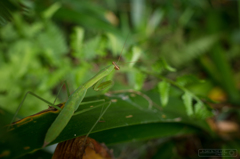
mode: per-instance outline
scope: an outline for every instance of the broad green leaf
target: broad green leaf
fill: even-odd
[[[148,94],[150,99],[146,98],[146,96],[140,92],[130,91],[120,91],[106,94],[108,96],[98,96],[84,99],[87,101],[91,101],[99,99],[111,100],[112,102],[111,106],[103,116],[104,122],[99,122],[89,136],[100,142],[104,142],[109,145],[123,142],[138,141],[160,137],[165,137],[186,134],[190,134],[199,132],[199,129],[203,129],[204,131],[211,132],[205,121],[197,120],[193,121],[185,114],[179,112],[159,109],[154,107],[150,104],[152,99],[158,105],[159,103],[158,94],[152,93]],[[58,112],[47,112],[30,117],[28,117],[14,126],[11,131],[4,134],[1,133],[0,142],[0,155],[5,154],[4,158],[13,158],[36,150],[41,149],[47,130],[58,114]],[[72,117],[68,124],[61,133],[51,144],[57,143],[87,134],[88,132],[99,116],[102,109],[101,107],[95,109]],[[185,107],[181,104],[181,100],[175,98],[170,101],[169,105],[170,105],[176,109],[182,109]],[[93,105],[80,105],[79,110],[86,109]]]
[[[163,80],[163,81],[158,83],[158,88],[160,95],[161,102],[162,106],[166,106],[168,102],[169,91],[170,85],[167,81]]]
[[[182,96],[183,101],[186,109],[186,111],[189,116],[193,115],[194,111],[193,113],[192,99],[191,93],[190,95],[186,90],[185,92]]]
[[[166,123],[152,123],[144,124],[130,125],[126,127],[116,128],[98,132],[96,133],[91,134],[90,137],[95,139],[100,142],[104,142],[107,145],[112,145],[120,143],[128,142],[139,141],[156,138],[166,137],[177,136],[175,135],[193,134],[198,133],[196,132],[200,130],[199,129],[195,129],[192,127],[186,126],[186,124],[178,123],[170,123],[164,122]]]

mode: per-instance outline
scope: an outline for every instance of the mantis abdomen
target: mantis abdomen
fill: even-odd
[[[57,117],[51,125],[46,134],[43,147],[44,147],[54,140],[62,131],[68,123],[76,110],[82,101],[85,96],[87,89],[78,89],[70,96],[69,97],[68,101],[66,102],[64,107],[61,111]],[[75,97],[78,96],[78,98]],[[77,108],[76,106],[77,104]]]

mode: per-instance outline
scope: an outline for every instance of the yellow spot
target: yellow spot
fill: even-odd
[[[227,96],[226,93],[220,88],[216,87],[214,88],[209,92],[208,97],[213,100],[216,101],[223,102],[227,100]]]
[[[33,121],[35,123],[38,121]]]
[[[109,93],[105,93],[105,96],[109,96],[110,98],[111,94]]]
[[[181,118],[175,118],[174,121],[181,121]]]
[[[90,106],[91,108],[95,106]]]
[[[117,102],[117,99],[112,99],[111,102]]]
[[[123,95],[122,100],[125,100],[129,98],[129,96],[124,96]]]
[[[165,116],[163,113],[162,118],[166,118],[166,114]]]
[[[113,12],[109,11],[107,11],[107,13],[106,11],[104,15],[105,17],[112,25],[117,26],[119,22],[118,18],[117,17]]]
[[[0,155],[0,157],[5,157],[10,155],[10,151],[8,150],[3,151]]]
[[[31,147],[27,146],[23,148],[25,149],[23,150],[26,150],[31,149],[29,148]]]
[[[126,116],[126,118],[132,118],[133,116],[134,115],[130,115]]]
[[[131,97],[135,97],[136,95],[132,93],[133,94],[130,94]]]

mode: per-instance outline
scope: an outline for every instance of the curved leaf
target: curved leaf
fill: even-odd
[[[160,94],[161,102],[162,106],[166,106],[168,102],[169,91],[170,85],[167,81],[164,80],[158,84],[158,86]]]
[[[189,93],[185,91],[185,92],[182,96],[183,101],[188,115],[190,116],[193,115],[192,99],[192,97]]]
[[[193,133],[197,132],[196,126],[210,132],[210,131],[205,121],[195,120],[194,121],[190,120],[188,116],[180,111],[175,111],[177,109],[182,110],[184,107],[180,99],[171,99],[168,107],[175,107],[173,111],[169,110],[163,110],[157,106],[159,103],[159,94],[150,93],[149,96],[152,100],[148,99],[146,95],[139,92],[129,91],[120,91],[102,96],[98,96],[84,99],[87,101],[91,101],[99,99],[111,100],[112,104],[103,117],[103,121],[98,123],[91,133],[90,136],[101,142],[105,142],[107,144],[112,144],[136,140],[143,140],[153,138]],[[13,129],[2,136],[0,142],[0,156],[7,158],[14,158],[36,150],[41,149],[47,130],[58,114],[58,112],[49,112],[49,111],[30,117],[28,117],[14,125]],[[72,117],[68,124],[61,133],[51,144],[57,143],[87,134],[90,129],[100,115],[101,108],[97,108],[90,111]],[[91,105],[87,104],[80,106],[79,111],[90,107]],[[156,107],[151,107],[151,102],[157,102]]]

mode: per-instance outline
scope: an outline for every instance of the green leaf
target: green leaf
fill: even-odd
[[[78,58],[81,59],[88,59],[86,60],[92,59],[96,57],[97,52],[96,52],[99,47],[100,41],[101,41],[101,37],[99,36],[97,36],[85,42],[85,45],[84,43],[82,54],[78,54]]]
[[[142,49],[136,46],[135,45],[132,49],[133,54],[131,59],[130,62],[132,63],[129,63],[129,66],[132,67],[133,67],[133,66],[139,59],[142,53]]]
[[[226,142],[222,145],[222,150],[225,150],[227,152],[226,155],[225,155],[221,158],[226,159],[235,159],[239,156],[240,152],[240,140],[238,139],[232,139],[234,140],[230,140]]]
[[[0,1],[0,25],[2,25],[2,26],[6,24],[8,20],[9,22],[12,18],[12,12],[17,10],[24,9],[25,6],[22,5],[20,9],[19,5],[20,7],[19,3],[17,6],[15,2],[14,4],[12,1],[7,0],[5,1]]]
[[[208,110],[207,106],[202,103],[203,102],[198,101],[194,106],[195,110],[195,116],[200,119],[205,119],[214,115],[212,111],[210,110]]]
[[[44,11],[42,14],[42,17],[46,19],[50,19],[54,14],[61,6],[61,3],[59,2],[57,2],[55,3]]]
[[[117,55],[118,53],[120,54],[122,50],[125,52],[125,50],[123,50],[124,44],[122,40],[120,39],[121,38],[111,33],[107,33],[107,35],[109,43],[109,47],[112,51],[114,55]]]
[[[211,132],[205,121],[196,120],[195,122],[191,121],[187,115],[181,114],[175,111],[162,110],[151,106],[149,103],[152,103],[142,93],[133,91],[121,91],[117,93],[107,94],[107,96],[101,96],[86,98],[85,101],[91,101],[99,99],[111,100],[112,102],[111,106],[103,116],[104,122],[99,122],[89,136],[100,142],[104,142],[109,145],[123,142],[138,141],[160,137],[165,137],[186,134],[190,134],[199,132],[199,128],[209,132]],[[4,158],[13,158],[36,150],[41,149],[47,130],[58,114],[57,112],[47,112],[29,117],[15,125],[11,131],[1,135],[0,142],[0,155],[7,154],[9,155]],[[68,124],[61,133],[51,144],[57,143],[87,134],[88,132],[99,116],[102,109],[101,107],[95,109],[72,117]],[[183,105],[178,103],[181,103],[179,99],[175,98],[170,101],[171,107],[179,107],[176,109],[182,109]],[[158,104],[158,94],[149,93],[149,98],[153,100]],[[79,110],[87,109],[93,105],[80,105]]]
[[[144,0],[132,0],[131,3],[132,3],[131,6],[132,6],[131,9],[131,17],[133,24],[133,25],[136,30],[140,28],[141,28],[144,23],[143,18],[144,20],[147,19],[142,17],[145,17],[146,10],[144,9],[146,9],[146,5]]]
[[[185,75],[178,77],[176,82],[180,85],[183,86],[185,86],[189,84],[194,84],[203,83],[204,81],[199,79],[194,75]]]
[[[144,82],[146,78],[146,74],[144,74],[141,72],[136,70],[133,74],[134,74],[135,84],[134,85],[134,89],[137,90],[141,90],[141,89],[143,86]]]
[[[73,51],[73,55],[76,56],[78,54],[80,54],[82,49],[84,36],[84,29],[80,27],[76,27],[75,26],[74,31],[71,36],[71,48]]]
[[[166,106],[168,102],[169,91],[170,85],[167,81],[163,80],[163,81],[158,83],[158,87],[160,95],[161,102],[162,106]]]
[[[103,30],[107,32],[117,33],[115,34],[121,35],[120,31],[108,21],[105,17],[108,10],[100,5],[92,3],[89,1],[65,1],[62,6],[56,13],[53,17],[58,20],[72,23],[79,24],[82,26],[91,30],[92,29],[96,31],[97,30]],[[47,5],[39,1],[40,2],[35,2],[38,7],[38,9],[44,9],[48,6]]]
[[[154,156],[153,159],[168,158],[177,158],[177,154],[175,150],[177,148],[175,147],[176,145],[173,141],[169,141],[165,143],[164,143],[160,146],[159,147],[157,150],[157,152]]]
[[[189,7],[189,8],[186,9],[183,13],[179,19],[179,22],[180,26],[184,26],[187,25],[187,24],[193,15],[194,11],[193,9]]]
[[[186,91],[185,92],[182,96],[183,101],[186,109],[186,111],[189,116],[193,115],[192,99],[192,98],[191,94]]]
[[[175,72],[176,70],[176,69],[170,66],[164,58],[160,59],[162,60],[163,67],[167,70],[171,72]]]
[[[64,54],[66,54],[69,48],[67,46],[66,40],[62,32],[57,26],[50,22],[48,22],[47,24],[46,22],[45,30],[38,35],[36,39],[37,41],[38,48],[40,48],[42,49],[38,51],[45,54],[41,56],[44,56],[48,61],[50,63],[53,65],[62,65],[61,61],[62,61],[61,59]]]
[[[51,159],[52,157],[52,153],[45,150],[40,150],[32,153],[30,153],[19,158],[17,159],[29,159],[38,158],[41,159],[39,158],[46,159]]]
[[[158,10],[155,10],[151,17],[150,18],[150,19],[147,25],[146,30],[147,34],[150,35],[158,28],[159,24],[161,21],[163,17],[164,13],[161,9],[156,9]]]

